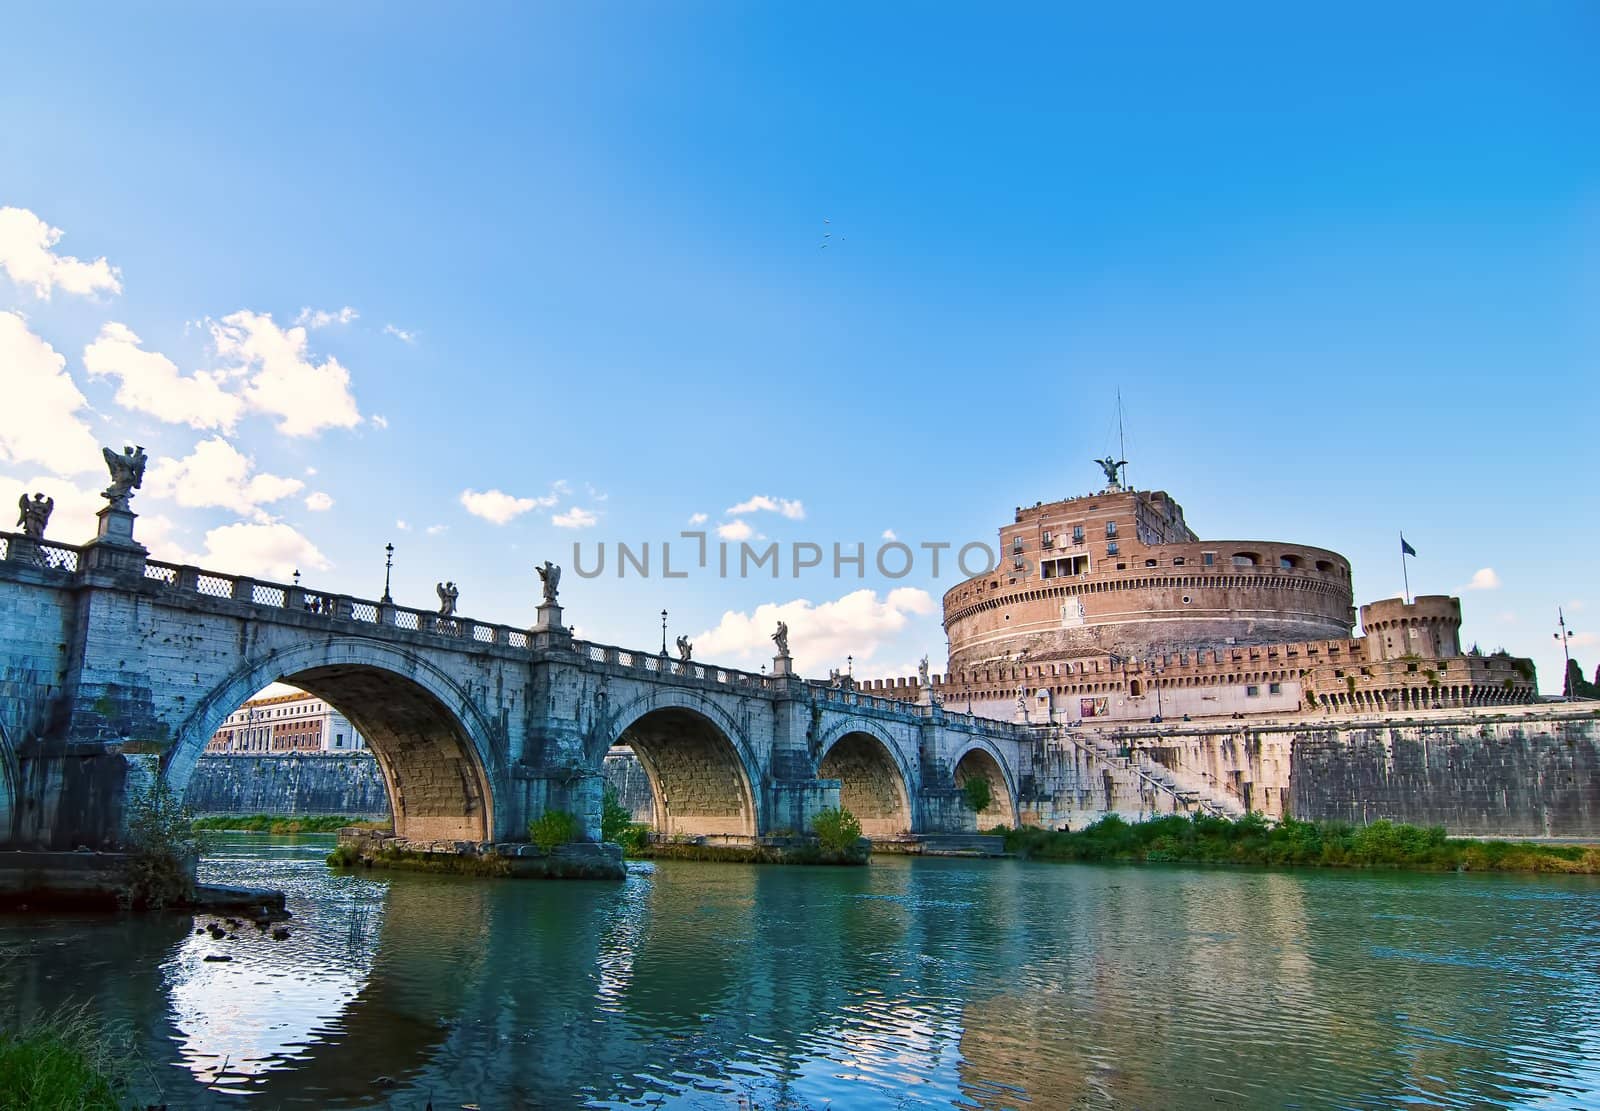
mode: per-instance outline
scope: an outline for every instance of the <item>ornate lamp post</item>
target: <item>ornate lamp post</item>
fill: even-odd
[[[380,600],[382,604],[393,604],[390,590],[390,583],[392,563],[392,558],[394,547],[392,543],[386,543],[385,584],[383,594]]]
[[[667,640],[666,642],[668,612],[665,608],[661,612],[662,634],[660,654],[664,657],[667,655]]]
[[[301,573],[297,568],[293,572],[293,585],[297,587],[300,585]]]

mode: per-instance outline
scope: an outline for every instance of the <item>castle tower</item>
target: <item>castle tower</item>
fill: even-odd
[[[1369,659],[1383,660],[1413,657],[1424,659],[1446,659],[1460,656],[1461,605],[1459,598],[1439,595],[1417,596],[1410,604],[1399,598],[1392,598],[1362,606],[1360,611]]]

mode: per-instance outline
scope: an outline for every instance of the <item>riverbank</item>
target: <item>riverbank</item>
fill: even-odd
[[[335,833],[344,828],[359,828],[375,830],[387,830],[392,826],[389,821],[366,820],[339,816],[279,816],[264,814],[249,815],[223,815],[193,819],[192,826],[197,830],[263,833],[282,835],[302,833]]]
[[[629,859],[668,860],[756,864],[858,866],[869,863],[873,843],[862,838],[844,847],[826,847],[814,838],[767,838],[753,843],[728,844],[700,841],[646,841],[628,850]]]
[[[1286,820],[1273,827],[1254,815],[1239,819],[1170,816],[1135,824],[1110,816],[1079,831],[1063,832],[1027,827],[1003,831],[1008,851],[1024,859],[1108,863],[1171,863],[1454,871],[1600,874],[1600,845],[1539,843],[1449,838],[1441,827],[1426,828],[1380,820],[1365,826]]]

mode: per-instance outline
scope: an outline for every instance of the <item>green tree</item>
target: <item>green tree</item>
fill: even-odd
[[[1567,666],[1566,679],[1563,692],[1569,697],[1588,698],[1600,698],[1600,668],[1597,668],[1595,682],[1591,683],[1584,679],[1582,667],[1577,659],[1569,659]]]
[[[608,784],[604,787],[602,801],[602,841],[620,844],[627,853],[636,853],[642,848],[649,834],[649,825],[634,822],[630,811],[621,804],[619,795],[612,785]]]
[[[976,813],[981,813],[990,808],[993,800],[991,786],[987,778],[980,776],[975,776],[966,780],[962,787],[963,796],[967,807]]]

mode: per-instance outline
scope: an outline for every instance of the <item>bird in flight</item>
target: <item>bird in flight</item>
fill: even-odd
[[[823,241],[819,245],[819,249],[826,249],[834,237],[832,231],[825,231],[822,237]],[[831,219],[825,217],[823,220],[824,225],[831,226]],[[847,238],[842,235],[838,237],[838,242],[843,242]]]

